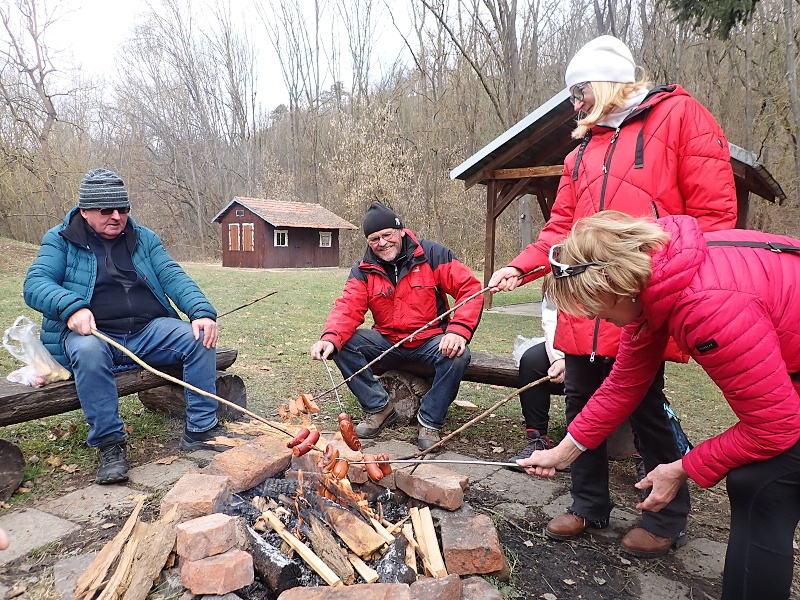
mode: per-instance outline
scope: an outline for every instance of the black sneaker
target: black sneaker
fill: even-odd
[[[202,432],[194,432],[188,431],[185,426],[179,444],[180,450],[189,452],[199,450],[209,450],[217,452],[222,452],[230,448],[230,446],[218,445],[211,443],[216,437],[238,437],[230,435],[219,423],[209,430]]]
[[[126,459],[126,444],[125,440],[113,440],[99,446],[99,460],[100,464],[96,477],[96,483],[102,485],[124,482],[128,480],[128,463]]]
[[[515,462],[518,460],[529,458],[534,451],[541,450],[547,450],[551,448],[551,443],[547,435],[541,436],[538,432],[534,431],[528,434],[526,446],[515,455],[509,458],[508,462]],[[518,466],[509,466],[508,469],[520,472],[525,472],[525,468]]]

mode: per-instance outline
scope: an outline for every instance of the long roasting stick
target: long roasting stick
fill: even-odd
[[[490,290],[492,286],[487,286],[482,289],[474,293],[461,301],[450,309],[439,315],[390,347],[350,376],[339,383],[317,395],[317,398],[323,397],[345,384],[383,358],[392,351],[413,338],[418,334],[439,321],[479,295],[483,294]],[[518,279],[523,279],[545,268],[540,266],[518,276]]]
[[[291,438],[295,435],[284,428],[278,426],[264,418],[236,404],[214,394],[209,393],[170,375],[152,367],[125,347],[114,340],[94,329],[90,332],[95,336],[120,350],[145,369],[171,382],[193,391],[199,394],[213,399],[255,419],[274,429],[278,430]]]

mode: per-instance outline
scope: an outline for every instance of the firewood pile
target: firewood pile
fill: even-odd
[[[351,463],[341,479],[322,467],[323,449],[331,445],[351,462],[363,461],[364,455],[347,447],[338,432],[319,439],[314,445],[316,451],[296,456],[283,440],[261,435],[216,456],[206,469],[185,475],[162,501],[162,518],[149,524],[139,520],[144,499],[140,500],[124,527],[102,550],[78,583],[75,598],[93,600],[143,600],[165,569],[179,568],[184,587],[194,594],[226,594],[255,585],[267,590],[260,598],[274,598],[295,587],[328,586],[332,589],[357,584],[387,583],[408,585],[422,578],[444,578],[449,573],[430,507],[425,501],[395,486],[395,473],[376,484],[367,477],[365,466]],[[249,468],[258,458],[273,466],[261,471],[280,470],[244,490],[241,464],[229,458],[238,453],[247,458]],[[496,542],[500,563],[484,560],[488,570],[466,568],[457,560],[458,548],[450,552],[456,574],[499,572],[506,565]],[[410,481],[414,476],[414,466],[397,470],[397,480]],[[450,510],[458,507],[450,500],[444,503],[430,500]],[[183,503],[170,498],[182,494],[187,498]],[[465,488],[467,479],[452,472]],[[433,480],[446,480],[438,470]],[[207,502],[199,497],[213,494],[213,499]],[[432,498],[453,496],[436,492]],[[471,525],[460,525],[471,535]]]

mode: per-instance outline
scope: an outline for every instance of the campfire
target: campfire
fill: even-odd
[[[78,582],[75,597],[90,600],[143,600],[164,568],[179,568],[183,585],[194,594],[223,594],[237,590],[246,598],[251,587],[261,585],[260,598],[291,598],[295,588],[316,588],[323,598],[341,588],[367,585],[374,590],[366,597],[395,597],[393,591],[380,592],[381,585],[404,589],[423,580],[445,580],[461,589],[460,576],[490,573],[502,576],[506,565],[492,521],[483,515],[458,515],[468,477],[430,464],[399,465],[392,470],[388,454],[366,455],[342,439],[342,432],[320,432],[306,419],[302,426],[281,424],[281,431],[290,427],[294,438],[289,442],[256,422],[238,426],[239,432],[262,433],[251,440],[235,440],[233,448],[216,456],[206,468],[185,474],[163,498],[160,521],[146,524],[139,519],[143,498],[118,535],[105,547]],[[444,509],[438,537],[431,506]]]

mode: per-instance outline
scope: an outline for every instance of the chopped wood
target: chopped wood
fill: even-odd
[[[130,537],[127,541],[123,552],[118,563],[114,573],[105,586],[102,592],[98,595],[97,600],[116,600],[122,596],[131,580],[130,575],[130,570],[135,558],[140,545],[144,542],[149,526],[146,522],[137,521]]]
[[[431,565],[434,577],[440,578],[448,575],[443,559],[430,512],[430,507],[426,506],[419,509],[419,517],[424,534],[426,553],[427,558]]]
[[[406,564],[416,572],[418,571],[415,547],[419,546],[413,538],[413,527],[410,523],[402,526],[402,533],[409,543],[406,548],[405,559]]]
[[[373,583],[378,580],[379,576],[377,572],[361,560],[362,559],[355,554],[351,552],[348,554],[348,558],[351,563],[360,576],[364,579],[366,583]]]
[[[247,538],[251,546],[255,570],[266,583],[269,588],[278,595],[288,589],[299,586],[302,572],[298,563],[290,558],[266,541],[252,528],[248,526],[245,529]]]
[[[285,526],[275,514],[270,511],[264,511],[263,516],[267,522],[285,542],[295,550],[301,558],[331,586],[337,586],[342,585],[342,581],[330,567],[321,559],[306,545],[287,530]]]
[[[333,535],[318,517],[310,513],[306,516],[306,520],[311,526],[311,530],[306,532],[314,551],[337,575],[347,585],[353,584],[355,580],[355,574],[351,565],[347,559],[347,554],[340,546]]]
[[[363,558],[370,555],[384,545],[384,538],[375,531],[372,526],[350,512],[337,506],[328,505],[320,508],[324,517],[330,527],[353,552]]]
[[[393,524],[385,519],[381,519],[381,523],[386,527],[389,534],[393,535],[401,530],[406,522],[411,517],[410,514],[394,524]]]
[[[89,594],[86,600],[91,600],[95,591],[101,587],[107,573],[113,562],[118,556],[136,524],[147,496],[138,496],[136,505],[124,526],[112,540],[104,546],[83,574],[77,581],[74,594],[75,598],[81,598]]]
[[[369,517],[371,523],[378,534],[384,539],[386,543],[391,544],[395,542],[395,537],[390,533],[387,530],[378,520],[373,517]]]
[[[178,505],[174,505],[160,520],[149,525],[146,537],[137,552],[130,577],[130,582],[122,600],[144,600],[163,569],[176,543],[177,535],[177,527],[181,520],[182,516],[178,511]]]

